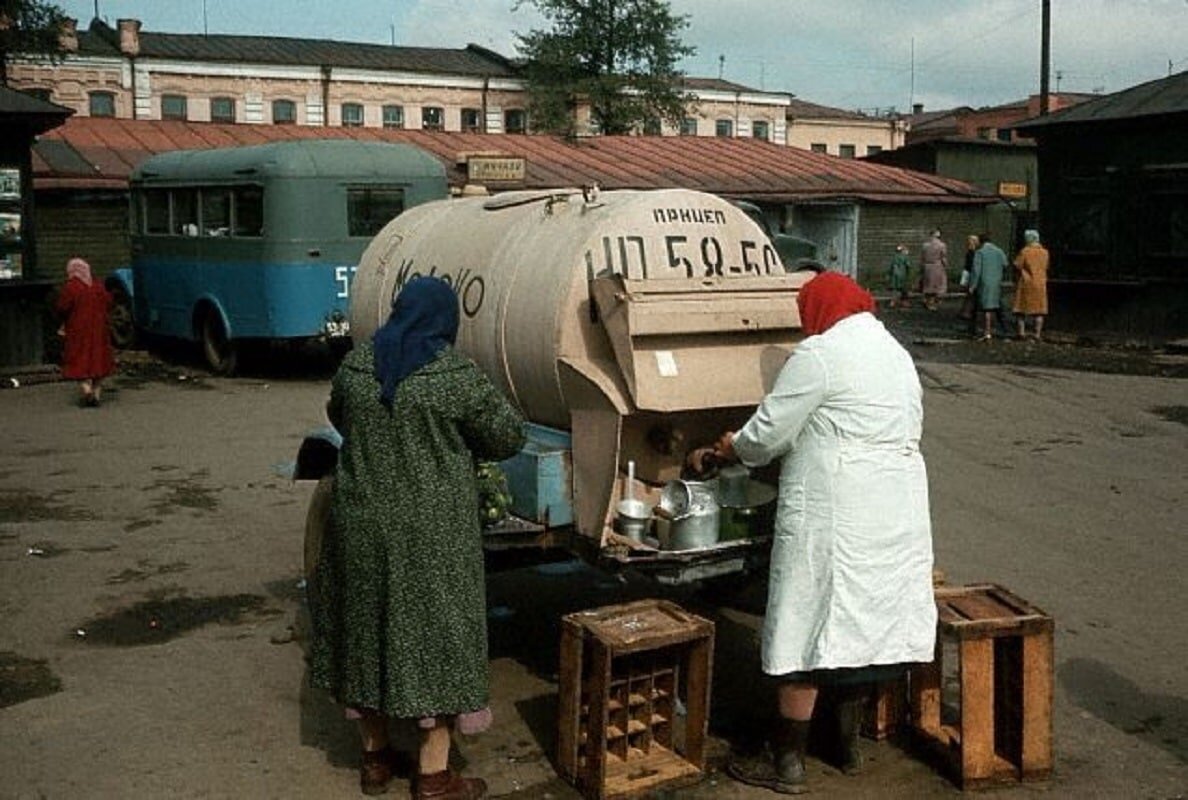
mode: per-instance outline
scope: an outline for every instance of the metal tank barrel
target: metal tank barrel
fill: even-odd
[[[661,482],[679,471],[686,447],[699,435],[711,436],[759,402],[800,333],[795,297],[806,276],[787,273],[763,232],[744,212],[719,197],[688,190],[586,192],[575,190],[520,192],[437,201],[412,208],[390,222],[365,250],[351,287],[351,331],[356,340],[369,336],[386,320],[393,299],[405,282],[418,275],[436,275],[448,281],[458,294],[461,311],[458,345],[515,401],[530,421],[572,431],[574,504],[579,532],[605,543],[611,504],[617,497],[616,476],[627,459],[638,462],[642,481]]]

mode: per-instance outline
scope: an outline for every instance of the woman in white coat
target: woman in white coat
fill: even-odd
[[[932,550],[926,469],[919,449],[922,421],[921,388],[912,359],[873,315],[874,299],[845,275],[826,272],[807,283],[797,298],[805,337],[783,367],[770,393],[742,429],[722,435],[712,452],[754,468],[782,458],[767,607],[762,633],[762,669],[778,679],[779,724],[772,741],[774,759],[737,759],[729,770],[736,778],[785,793],[805,792],[804,754],[819,686],[838,687],[842,769],[851,774],[861,767],[857,736],[864,696],[872,682],[901,675],[906,663],[933,660],[936,614],[932,585]]]

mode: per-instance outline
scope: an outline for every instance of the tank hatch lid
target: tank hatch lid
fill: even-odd
[[[494,211],[530,204],[536,202],[557,202],[566,201],[569,197],[581,194],[581,190],[573,188],[571,189],[535,190],[503,192],[483,202],[483,210]]]
[[[600,318],[610,340],[615,358],[637,409],[662,412],[755,405],[762,399],[801,333],[797,301],[798,290],[810,276],[795,274],[697,279],[628,280],[617,274],[593,280],[591,288]]]

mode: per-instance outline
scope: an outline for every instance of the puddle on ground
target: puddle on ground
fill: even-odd
[[[54,694],[62,690],[61,680],[48,668],[46,660],[28,659],[10,651],[0,651],[0,708],[12,706],[25,701]]]
[[[296,574],[291,577],[286,577],[273,580],[264,584],[265,589],[271,596],[282,600],[298,602],[304,599],[305,585],[304,576]]]
[[[168,479],[161,479],[149,486],[149,490],[166,490],[166,495],[151,506],[151,510],[159,514],[168,514],[178,507],[190,508],[205,511],[210,511],[218,508],[219,502],[216,496],[217,491],[198,484],[198,480],[208,475],[208,470],[199,470],[186,478]]]
[[[192,597],[152,598],[105,616],[95,618],[79,625],[74,633],[75,638],[84,643],[105,646],[134,646],[156,644],[171,640],[189,631],[212,623],[227,624],[239,624],[245,615],[266,613],[264,596],[249,594],[239,594],[208,597]]]
[[[57,502],[54,495],[39,494],[28,490],[0,490],[0,523],[13,522],[62,521],[84,520],[93,518],[89,513]]]
[[[1151,408],[1150,411],[1168,421],[1173,422],[1177,422],[1183,425],[1188,425],[1188,406],[1177,405],[1171,406],[1159,406]]]

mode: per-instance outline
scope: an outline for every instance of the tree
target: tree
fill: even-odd
[[[56,63],[64,53],[59,39],[62,25],[67,16],[63,10],[54,4],[38,0],[0,0],[0,85],[7,86],[8,80],[7,67],[10,57],[15,54],[26,54],[45,57]]]
[[[536,29],[517,35],[519,53],[525,60],[524,74],[528,90],[530,116],[534,129],[565,133],[572,132],[574,107],[588,101],[593,121],[604,134],[625,134],[639,126],[664,120],[678,125],[693,98],[679,89],[683,74],[675,66],[680,59],[693,53],[695,49],[682,43],[678,34],[689,25],[687,16],[673,14],[666,0],[518,0],[516,7],[531,4],[553,25],[551,30]]]

